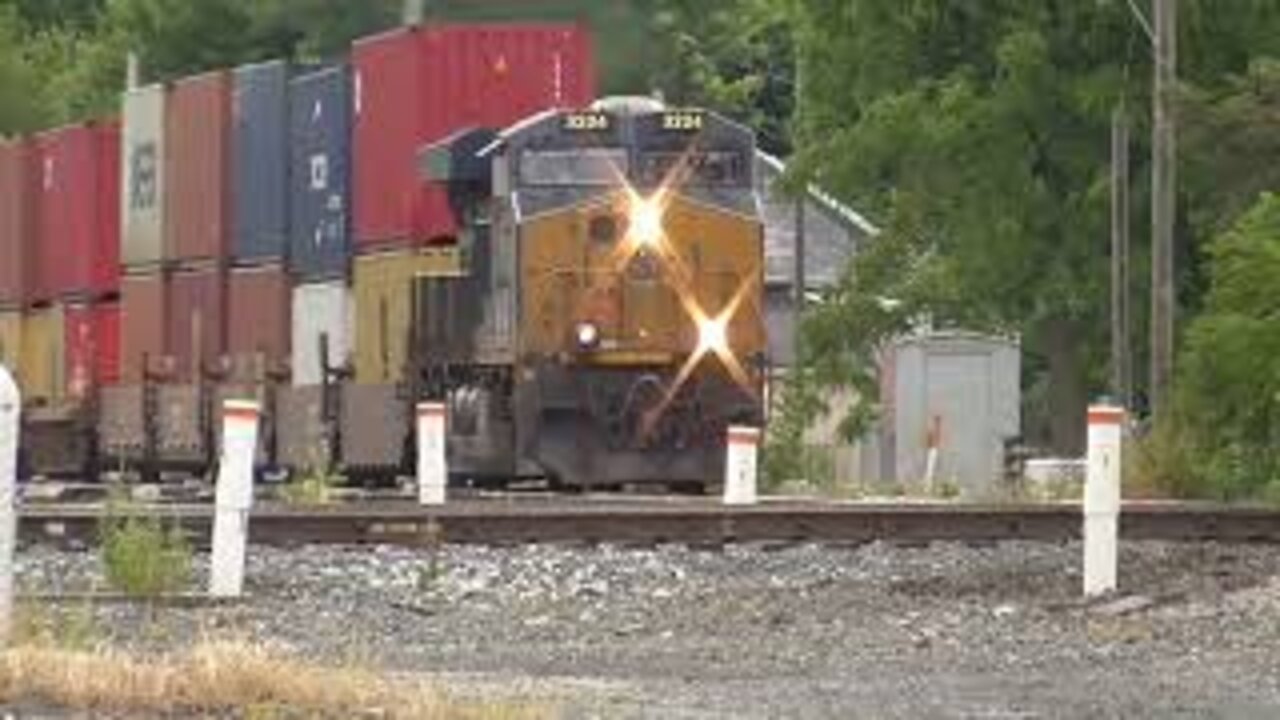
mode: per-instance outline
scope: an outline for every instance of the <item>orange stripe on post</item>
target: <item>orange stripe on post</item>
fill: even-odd
[[[256,421],[260,418],[260,411],[254,407],[248,406],[236,406],[232,407],[224,407],[223,414],[224,419]]]
[[[1118,425],[1123,423],[1125,413],[1123,409],[1111,407],[1095,407],[1089,409],[1087,415],[1087,421],[1089,425]]]
[[[419,417],[444,417],[446,414],[446,408],[444,404],[438,403],[423,403],[418,406],[417,413]]]
[[[728,431],[728,442],[732,444],[748,444],[755,445],[759,443],[760,435],[760,431],[752,428],[735,428]]]

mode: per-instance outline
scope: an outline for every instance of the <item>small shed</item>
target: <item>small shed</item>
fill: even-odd
[[[963,332],[931,332],[899,339],[888,351],[883,375],[883,429],[880,437],[883,479],[913,485],[924,483],[930,472],[930,450],[936,448],[932,469],[933,482],[952,484],[968,497],[990,497],[1002,493],[998,483],[1002,473],[1005,441],[1020,433],[1020,345],[1016,339]]]

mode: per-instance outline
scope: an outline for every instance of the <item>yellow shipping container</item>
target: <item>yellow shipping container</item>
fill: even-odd
[[[400,380],[404,371],[412,313],[411,304],[412,280],[416,275],[457,274],[460,266],[458,253],[452,248],[430,248],[357,257],[354,263],[355,335],[356,340],[354,353],[356,381],[360,383],[386,383]]]
[[[32,311],[26,315],[23,322],[19,369],[19,381],[25,399],[29,401],[43,400],[51,402],[61,399],[65,385],[64,314],[61,306],[55,305],[48,308]]]
[[[0,311],[0,363],[14,373],[18,373],[21,359],[22,315],[20,311]]]

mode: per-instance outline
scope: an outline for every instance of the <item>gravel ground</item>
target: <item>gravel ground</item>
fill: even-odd
[[[253,547],[248,570],[250,599],[234,606],[146,610],[126,604],[96,605],[94,626],[116,644],[160,648],[189,642],[202,634],[239,634],[283,644],[308,658],[375,663],[390,670],[439,674],[463,693],[511,692],[556,698],[566,717],[743,718],[874,717],[1022,718],[1173,717],[1280,717],[1280,547],[1134,543],[1122,548],[1121,597],[1087,607],[1079,601],[1079,546],[1006,542],[982,547],[935,543],[926,547],[731,547],[723,550],[536,547],[506,548],[446,547],[437,554],[393,548],[279,550]],[[82,591],[101,581],[97,556],[32,547],[21,554],[20,585],[28,592]]]

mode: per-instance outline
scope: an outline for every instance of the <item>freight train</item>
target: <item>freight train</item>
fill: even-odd
[[[389,273],[383,280],[388,297],[408,297],[410,319],[403,337],[393,337],[386,299],[358,321],[373,345],[406,349],[363,361],[385,365],[373,380],[359,377],[358,361],[335,356],[323,334],[316,349],[322,369],[319,385],[293,385],[287,374],[264,366],[249,374],[225,361],[204,368],[195,382],[176,382],[166,362],[145,362],[141,383],[98,387],[91,398],[62,413],[30,413],[23,445],[33,472],[82,476],[119,468],[156,476],[172,472],[206,474],[215,462],[220,399],[250,395],[262,401],[266,419],[258,465],[287,472],[333,467],[354,480],[377,481],[408,472],[414,463],[413,407],[420,400],[446,401],[450,474],[460,481],[500,481],[536,475],[573,489],[655,482],[708,488],[721,478],[725,432],[731,424],[761,424],[766,341],[762,311],[763,231],[753,179],[754,136],[748,129],[704,109],[669,109],[647,99],[604,99],[582,110],[545,110],[505,128],[469,128],[420,149],[417,159],[421,180],[444,185],[458,233],[456,242],[422,250],[412,272]]]

